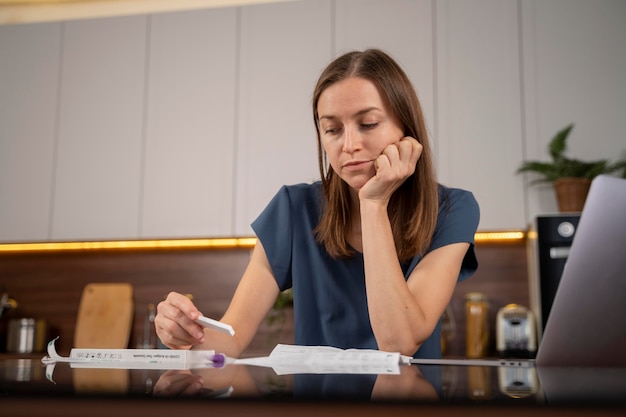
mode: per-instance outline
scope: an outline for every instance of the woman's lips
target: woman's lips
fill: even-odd
[[[371,163],[371,161],[369,160],[362,160],[360,161],[352,161],[348,162],[343,165],[343,169],[346,170],[351,171],[356,170],[360,170],[362,169]]]

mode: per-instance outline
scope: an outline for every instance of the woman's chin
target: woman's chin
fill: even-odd
[[[359,191],[368,181],[374,177],[375,173],[375,169],[362,169],[364,170],[355,171],[345,170],[340,173],[340,178],[346,183],[354,190]]]
[[[358,191],[368,182],[371,177],[364,178],[358,177],[356,178],[351,178],[346,181],[347,180],[344,180],[351,188],[357,191]]]

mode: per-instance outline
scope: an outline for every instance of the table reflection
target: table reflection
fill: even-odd
[[[440,371],[439,367],[431,367],[426,377],[418,366],[401,366],[398,374],[313,374],[277,375],[270,372],[257,372],[256,376],[251,371],[260,369],[247,366],[229,365],[224,368],[179,371],[173,370],[164,372],[155,384],[153,394],[160,397],[203,396],[222,397],[226,396],[239,397],[250,397],[340,400],[390,400],[439,401],[442,397]]]
[[[270,367],[228,364],[224,367],[186,370],[87,368],[61,363],[44,366],[39,358],[0,359],[0,394],[5,398],[28,396],[58,398],[85,396],[91,397],[100,396],[110,397],[230,399],[295,400],[345,400],[353,402],[412,402],[434,404],[500,404],[507,405],[582,404],[623,405],[626,400],[623,395],[626,391],[626,368],[549,368],[545,369],[486,366],[433,365],[402,365],[396,374],[351,374],[347,373],[321,374],[316,373],[279,375]]]

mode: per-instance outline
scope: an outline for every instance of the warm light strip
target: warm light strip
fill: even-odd
[[[33,243],[22,243],[0,244],[0,252],[55,251],[107,249],[191,249],[197,248],[218,249],[249,248],[254,246],[256,242],[256,238],[211,238],[209,239],[179,239],[155,240],[102,241],[76,242],[55,242]]]
[[[510,231],[500,231],[478,232],[475,235],[475,243],[514,243],[522,241],[526,239],[527,232],[520,230],[512,230]]]
[[[92,250],[115,249],[199,249],[203,248],[216,249],[253,248],[257,239],[253,237],[242,237],[240,238],[221,238],[187,239],[141,240],[106,241],[64,242],[18,243],[10,243],[0,244],[0,252],[22,252],[45,251]],[[526,231],[493,231],[491,232],[476,232],[475,237],[476,243],[514,243],[526,239]]]

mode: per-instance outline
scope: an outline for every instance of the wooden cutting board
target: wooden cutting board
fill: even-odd
[[[133,319],[133,289],[130,283],[90,283],[84,287],[79,307],[74,336],[74,348],[83,348],[123,349],[128,348]]]

